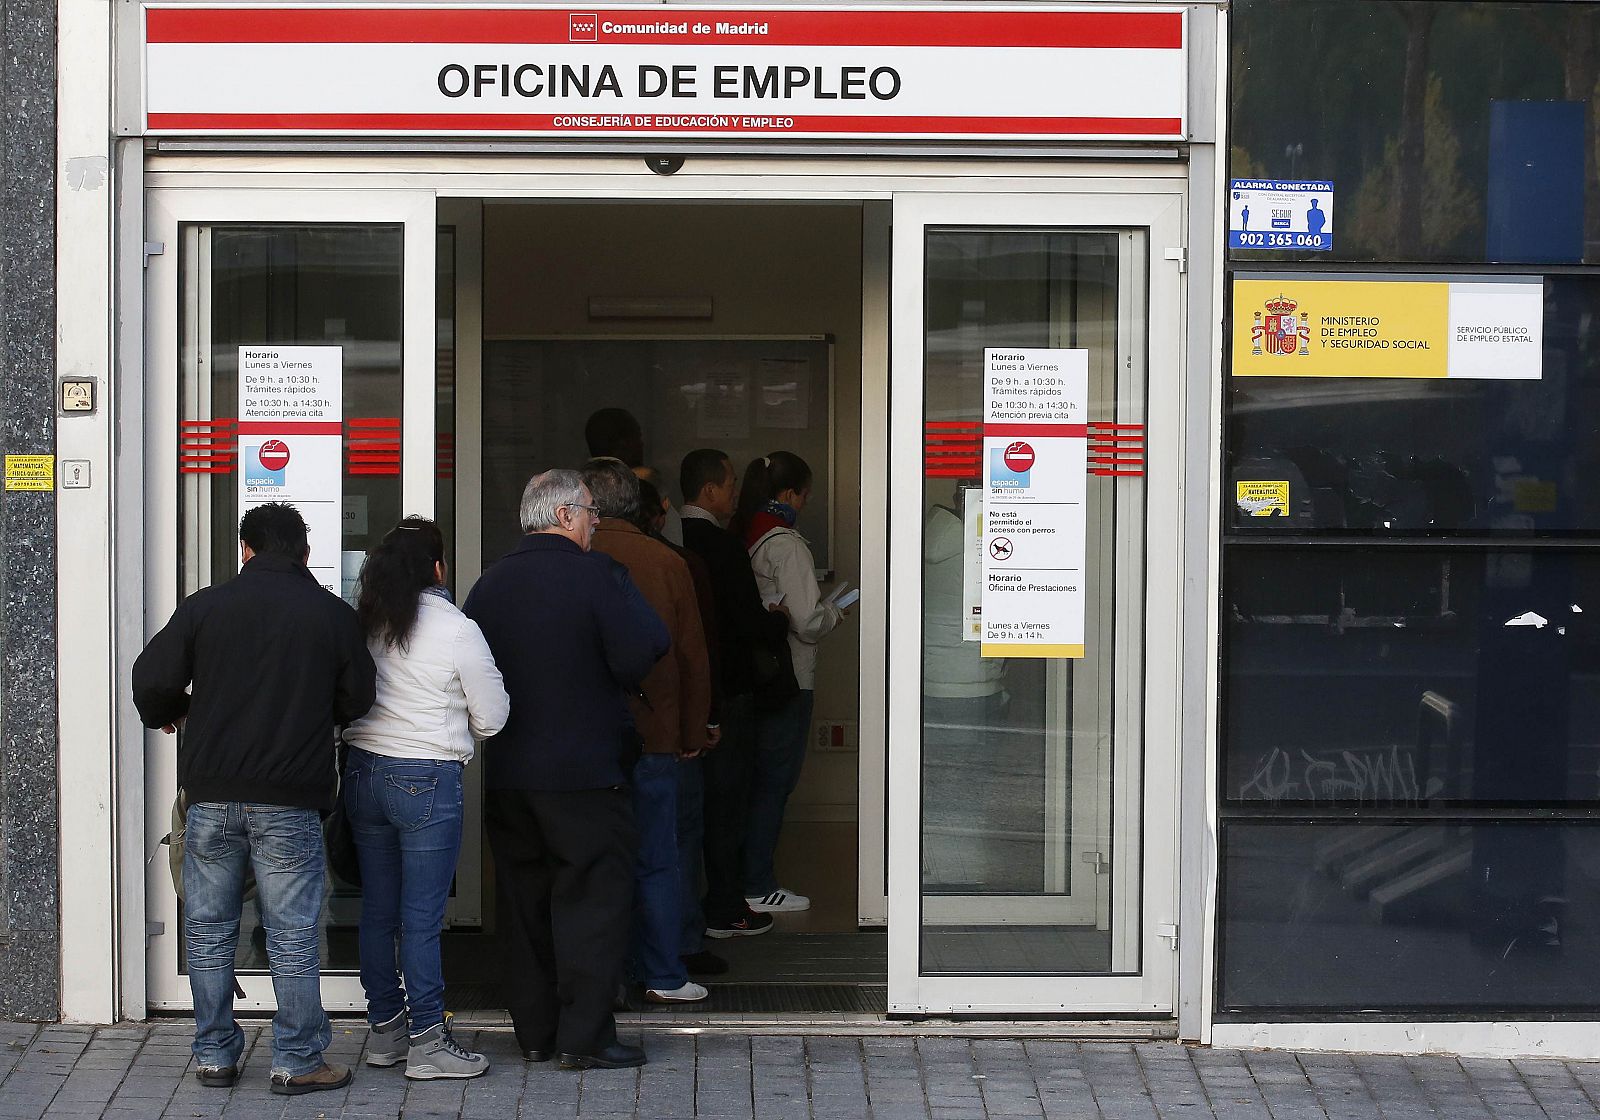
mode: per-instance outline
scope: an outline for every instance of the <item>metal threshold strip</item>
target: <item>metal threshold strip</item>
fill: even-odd
[[[647,1033],[728,1034],[775,1036],[920,1037],[1023,1039],[1052,1039],[1082,1041],[1169,1041],[1178,1038],[1175,1020],[1015,1020],[889,1019],[879,1015],[831,1014],[780,1016],[735,1013],[679,1014],[670,1016],[618,1013],[618,1026],[625,1030],[637,1029]],[[500,1031],[512,1029],[504,1013],[467,1012],[454,1016],[457,1028]]]
[[[661,1006],[636,1004],[616,1016],[620,1027],[655,1032],[715,1032],[779,1035],[820,1035],[1149,1040],[1176,1038],[1176,1024],[1172,1019],[1136,1020],[1052,1018],[1003,1019],[989,1018],[962,1019],[949,1017],[891,1018],[886,1014],[887,992],[883,984],[816,983],[712,984],[710,1000],[696,1005]],[[454,1020],[459,1026],[477,1029],[510,1029],[510,1019],[504,1011],[487,1006],[487,1000],[467,999],[469,985],[452,986],[452,1002],[458,1007]]]

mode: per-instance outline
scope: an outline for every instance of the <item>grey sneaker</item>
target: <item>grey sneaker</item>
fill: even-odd
[[[405,1078],[413,1080],[455,1079],[472,1079],[488,1072],[489,1062],[484,1055],[466,1050],[455,1043],[447,1023],[439,1023],[419,1035],[410,1037],[406,1061]]]
[[[388,1068],[405,1061],[408,1055],[409,1039],[405,1011],[401,1010],[391,1021],[370,1028],[367,1050],[366,1064],[371,1067]]]

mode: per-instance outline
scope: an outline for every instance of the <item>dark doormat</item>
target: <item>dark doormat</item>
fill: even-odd
[[[629,1009],[637,1013],[670,1017],[676,1014],[761,1014],[786,1015],[831,1014],[886,1015],[886,985],[829,983],[817,984],[716,984],[707,984],[711,994],[707,1000],[696,1003],[664,1005],[644,1002],[638,990],[630,994]],[[448,997],[452,1009],[462,1012],[502,1011],[503,986],[482,982],[462,982],[449,984]]]

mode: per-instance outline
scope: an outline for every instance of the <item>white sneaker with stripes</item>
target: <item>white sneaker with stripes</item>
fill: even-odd
[[[811,904],[809,897],[780,888],[762,896],[746,896],[746,902],[753,911],[770,913],[807,911]]]

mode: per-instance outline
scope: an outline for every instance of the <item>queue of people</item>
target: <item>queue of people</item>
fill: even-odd
[[[727,970],[705,941],[765,934],[777,913],[807,909],[810,900],[775,880],[774,858],[787,802],[800,775],[811,712],[817,645],[843,614],[820,596],[810,549],[795,527],[810,495],[811,471],[800,457],[780,450],[748,464],[741,496],[730,457],[712,448],[691,452],[681,463],[682,512],[672,510],[643,466],[639,425],[623,410],[603,410],[587,426],[593,458],[577,470],[552,469],[529,479],[520,505],[521,544],[485,570],[459,609],[448,591],[444,536],[431,520],[406,517],[365,558],[355,610],[320,588],[309,573],[306,524],[292,505],[259,505],[240,520],[241,575],[187,598],[134,664],[133,699],[146,726],[185,733],[178,744],[186,948],[196,1016],[195,1059],[201,1084],[228,1087],[237,1081],[244,1037],[233,1017],[234,963],[247,869],[253,867],[277,1004],[270,1089],[287,1096],[343,1087],[352,1073],[324,1059],[331,1031],[320,1001],[318,928],[325,878],[321,821],[340,799],[362,878],[359,956],[371,1030],[366,1063],[424,1080],[477,1078],[490,1064],[451,1037],[439,940],[463,831],[463,768],[485,742],[485,821],[504,917],[506,1001],[524,1060],[581,1069],[640,1066],[645,1053],[618,1040],[614,1009],[628,979],[652,1002],[693,1003],[709,994],[694,978]],[[340,783],[333,766],[336,728],[346,755]]]

